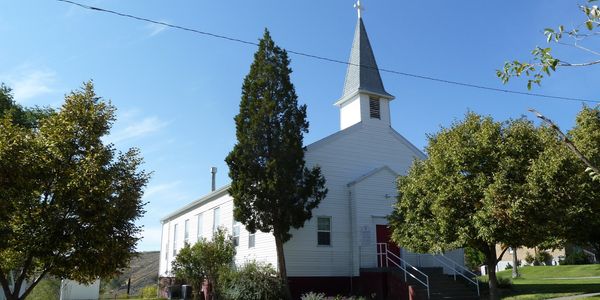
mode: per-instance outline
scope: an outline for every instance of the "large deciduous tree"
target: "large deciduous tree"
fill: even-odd
[[[325,182],[318,166],[310,169],[305,166],[303,142],[303,134],[307,132],[309,124],[306,120],[306,105],[298,105],[297,96],[290,78],[289,58],[286,51],[276,46],[266,29],[249,71],[243,82],[239,114],[235,118],[237,143],[226,159],[232,181],[229,191],[235,201],[234,218],[243,223],[250,232],[260,231],[274,234],[278,258],[278,268],[288,294],[287,275],[283,249],[283,244],[291,238],[289,229],[302,227],[305,221],[312,217],[311,212],[326,195]]]
[[[122,268],[126,267],[133,254],[140,230],[133,222],[143,215],[142,190],[148,179],[148,175],[139,169],[141,161],[137,150],[131,149],[125,153],[116,153],[112,145],[105,145],[101,139],[108,134],[114,119],[114,107],[96,95],[92,83],[88,81],[81,89],[66,96],[64,105],[55,112],[38,114],[45,117],[35,121],[20,112],[28,112],[10,100],[11,105],[0,117],[0,286],[8,300],[24,299],[45,275],[71,279],[86,283],[101,277],[112,275]]]
[[[215,233],[212,240],[201,239],[191,247],[187,242],[177,255],[172,263],[172,271],[176,277],[183,280],[192,285],[194,292],[194,297],[200,299],[199,295],[205,279],[208,283],[209,290],[208,292],[210,299],[214,299],[214,294],[216,287],[218,275],[222,268],[230,266],[234,259],[235,253],[235,248],[231,239],[221,227]]]
[[[553,229],[547,220],[552,218],[552,210],[544,210],[554,205],[548,200],[530,195],[529,178],[531,165],[544,151],[545,140],[554,138],[553,132],[545,128],[539,129],[523,118],[502,123],[469,112],[463,121],[456,122],[450,127],[430,136],[426,150],[428,158],[415,161],[407,175],[398,179],[398,200],[390,220],[393,230],[393,239],[400,245],[416,252],[441,252],[462,247],[468,247],[479,250],[484,254],[489,276],[490,297],[494,300],[497,296],[496,265],[504,253],[497,253],[496,245],[505,245],[514,247],[525,246],[536,246],[549,240]]]

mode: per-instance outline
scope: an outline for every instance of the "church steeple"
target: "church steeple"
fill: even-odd
[[[341,120],[341,130],[359,122],[382,121],[388,125],[390,124],[389,117],[389,102],[395,97],[385,91],[377,65],[360,12],[363,9],[359,2],[354,6],[358,9],[359,15],[355,31],[354,37],[344,84],[343,95],[335,104],[340,107]]]

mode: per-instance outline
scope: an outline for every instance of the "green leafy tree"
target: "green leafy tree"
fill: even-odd
[[[266,29],[249,71],[243,82],[239,114],[235,118],[237,143],[226,159],[232,181],[229,191],[235,201],[234,218],[245,225],[248,231],[270,232],[274,235],[277,252],[279,273],[284,283],[288,298],[287,274],[283,249],[283,244],[291,238],[290,229],[302,227],[306,221],[312,217],[311,210],[317,207],[326,194],[325,181],[319,167],[309,168],[305,167],[303,140],[303,133],[307,133],[309,124],[306,120],[306,105],[298,106],[297,96],[290,78],[289,58],[286,51],[276,46]]]
[[[456,122],[449,128],[444,128],[436,134],[430,136],[426,150],[428,159],[415,161],[407,175],[399,178],[398,183],[399,198],[390,220],[393,230],[392,238],[399,244],[415,252],[441,252],[467,246],[483,253],[489,274],[490,297],[494,300],[497,296],[497,282],[495,267],[507,248],[497,254],[496,245],[534,246],[546,241],[553,231],[547,221],[550,216],[543,208],[552,203],[529,195],[528,177],[530,164],[544,151],[544,135],[553,136],[551,130],[535,128],[532,123],[524,119],[513,120],[503,123],[493,121],[490,117],[484,117],[469,112],[463,121]]]
[[[126,267],[134,252],[140,228],[133,222],[143,215],[142,190],[148,179],[148,175],[139,169],[141,162],[137,150],[131,149],[125,153],[116,154],[112,145],[105,145],[101,138],[107,135],[114,120],[114,108],[95,94],[92,82],[84,83],[82,89],[67,95],[61,109],[40,120],[36,126],[24,124],[14,118],[15,113],[4,113],[0,120],[0,284],[7,300],[25,299],[45,275],[88,283],[99,277],[107,277]],[[11,111],[20,110],[12,106]]]
[[[538,161],[532,166],[531,183],[531,190],[533,195],[540,199],[551,199],[556,206],[551,209],[563,211],[562,218],[556,220],[564,226],[556,226],[562,243],[574,243],[579,245],[592,247],[597,257],[600,257],[600,218],[600,181],[592,179],[583,171],[589,164],[600,165],[600,107],[593,108],[585,107],[577,114],[575,127],[566,134],[560,134],[558,140],[555,136],[547,142],[547,149],[543,155],[544,159]],[[565,141],[577,151],[572,151],[563,145]],[[580,157],[585,157],[585,162]],[[559,132],[558,127],[554,128]],[[551,248],[547,246],[541,248]]]
[[[231,239],[221,227],[213,236],[212,240],[201,239],[191,247],[187,242],[177,255],[172,263],[172,271],[176,278],[183,280],[191,285],[195,292],[194,295],[199,297],[205,279],[208,283],[210,299],[214,299],[214,291],[219,289],[217,287],[218,283],[217,280],[221,269],[232,265],[235,255],[235,248]]]
[[[596,40],[600,34],[600,10],[597,5],[591,5],[595,0],[587,0],[587,4],[578,6],[584,16],[580,24],[572,28],[566,28],[563,24],[555,28],[548,28],[544,29],[544,33],[547,43],[553,43],[565,47],[571,47],[579,50],[586,54],[596,58],[583,62],[573,63],[569,58],[557,57],[553,54],[551,47],[537,47],[531,52],[532,56],[532,61],[523,61],[515,60],[506,62],[501,70],[496,71],[498,77],[505,83],[509,81],[512,77],[524,76],[529,78],[527,85],[528,89],[531,89],[533,84],[541,85],[541,82],[544,76],[549,76],[560,67],[581,67],[594,65],[600,63],[600,50],[592,48],[598,45]]]
[[[39,121],[53,113],[53,110],[49,108],[41,108],[37,107],[29,108],[25,108],[15,102],[10,88],[3,83],[0,83],[0,116],[10,117],[13,123],[13,124],[22,126],[28,128],[35,128],[39,126]]]

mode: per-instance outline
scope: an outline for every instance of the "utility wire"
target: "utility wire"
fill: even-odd
[[[409,77],[437,82],[466,87],[504,93],[538,97],[561,100],[596,103],[600,103],[600,100],[593,100],[581,98],[559,96],[544,94],[511,90],[480,85],[450,80],[428,76],[409,73],[357,64],[340,60],[334,59],[297,51],[284,49],[289,53],[314,59],[351,66],[355,66],[363,68],[373,69],[384,72]],[[164,26],[203,35],[249,45],[259,46],[258,43],[204,31],[182,26],[167,23],[133,15],[83,4],[69,0],[55,0],[74,5],[85,9],[107,13]]]

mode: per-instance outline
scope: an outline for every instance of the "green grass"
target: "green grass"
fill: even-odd
[[[531,266],[519,268],[521,277],[512,280],[513,284],[512,289],[502,291],[502,299],[517,300],[546,299],[565,296],[589,293],[600,292],[600,265],[580,265],[558,266]],[[511,278],[511,269],[497,273],[498,277]],[[599,277],[597,278],[584,278],[586,277]]]

